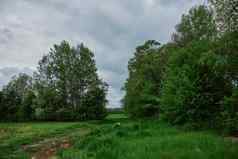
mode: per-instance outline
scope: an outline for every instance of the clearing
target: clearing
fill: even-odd
[[[231,140],[227,140],[222,137],[211,132],[200,132],[182,130],[171,126],[163,122],[154,120],[133,120],[126,118],[126,116],[122,114],[110,114],[105,120],[101,121],[75,122],[59,122],[15,123],[0,123],[0,159],[159,159],[232,159],[238,159],[238,143]]]

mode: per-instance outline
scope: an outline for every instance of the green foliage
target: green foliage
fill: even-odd
[[[45,123],[39,122],[37,123],[0,123],[0,141],[1,139],[0,146],[0,158],[3,159],[27,159],[31,158],[31,154],[27,151],[23,149],[23,145],[34,145],[34,144],[49,138],[59,138],[63,136],[61,135],[69,135],[72,131],[72,130],[76,129],[76,130],[81,127],[81,124],[77,123],[73,123],[67,122],[66,123],[60,122],[47,122]],[[40,148],[36,148],[37,152]]]
[[[29,76],[25,74],[19,74],[18,76],[14,76],[10,82],[3,88],[1,95],[1,100],[0,111],[1,113],[0,120],[5,121],[22,121],[31,120],[31,118],[34,112],[31,103],[34,98],[34,96],[30,92],[32,89],[32,78]]]
[[[188,14],[184,14],[182,17],[181,21],[176,27],[176,33],[173,34],[172,38],[175,43],[176,43],[180,46],[184,46],[192,41],[196,41],[209,39],[211,40],[215,37],[217,32],[214,18],[212,10],[211,10],[206,6],[201,5],[203,6],[198,6],[191,9],[190,10]]]
[[[238,149],[235,143],[231,149],[230,142],[226,142],[221,138],[206,132],[185,132],[172,128],[162,122],[142,120],[144,122],[139,122],[127,121],[126,123],[122,123],[121,127],[115,129],[115,128],[110,125],[100,125],[100,131],[96,130],[98,133],[92,133],[82,138],[76,138],[76,141],[72,147],[68,149],[59,151],[57,155],[61,158],[65,158],[74,159],[79,157],[84,159],[90,158],[105,159],[109,159],[113,158],[118,159],[126,158],[131,159],[137,158],[141,159],[146,158],[152,159],[161,158],[169,158],[173,159],[192,158],[201,159],[206,158],[208,159],[213,157],[218,158],[234,158],[238,155],[234,152]],[[139,128],[133,129],[134,125],[139,125]],[[95,132],[95,129],[91,130]]]
[[[159,101],[158,97],[161,81],[162,74],[164,69],[164,67],[167,61],[167,51],[174,48],[173,44],[169,44],[160,48],[158,47],[159,43],[155,41],[151,40],[146,42],[142,45],[137,47],[133,58],[129,60],[128,68],[129,72],[129,76],[124,86],[126,92],[125,96],[123,100],[125,110],[133,117],[138,117],[151,116],[158,115],[159,111]]]
[[[85,99],[83,103],[83,107],[85,107],[81,110],[80,110],[82,114],[85,113],[86,115],[85,119],[101,119],[105,118],[107,114],[106,105],[105,105],[107,102],[106,98],[106,94],[108,87],[109,86],[105,83],[100,83],[99,86],[95,86],[95,88],[91,90],[89,91],[91,92],[87,92]]]
[[[199,7],[192,8],[187,15],[183,15],[181,23],[176,26],[177,31],[173,36],[174,43],[169,43],[159,48],[157,47],[158,43],[152,40],[145,42],[145,44],[136,48],[135,56],[130,60],[128,65],[129,75],[124,87],[126,94],[123,100],[126,111],[132,116],[152,116],[160,111],[159,103],[169,104],[165,102],[169,102],[175,107],[183,105],[188,98],[196,94],[194,82],[192,78],[196,78],[194,72],[194,68],[189,66],[194,63],[192,62],[197,61],[198,55],[197,51],[209,50],[209,48],[203,48],[202,44],[196,48],[198,50],[192,50],[192,48],[182,51],[178,51],[183,45],[184,47],[193,41],[197,41],[206,40],[205,44],[214,38],[216,34],[216,27],[212,11],[207,6],[197,6]],[[158,97],[162,94],[161,88],[164,88],[163,83],[175,87],[170,89],[174,94],[174,102],[171,96],[161,99]],[[175,54],[173,58],[179,57],[177,63],[171,64],[171,71],[165,72],[169,57],[170,59],[171,54]],[[170,79],[171,85],[169,81],[162,83],[163,76],[174,79]],[[187,63],[183,65],[183,62],[186,57],[190,58]],[[181,89],[176,87],[181,84]],[[180,119],[181,120],[187,116],[185,115]],[[187,51],[191,51],[188,53],[183,53]],[[195,52],[195,55],[189,55]],[[172,90],[176,89],[177,93]],[[174,53],[176,52],[182,52],[180,53]],[[184,66],[177,66],[178,65],[182,65]],[[181,94],[181,96],[176,94]],[[170,75],[172,74],[177,76]]]
[[[31,77],[25,74],[21,74],[18,76],[13,78],[3,89],[0,95],[0,100],[1,104],[0,107],[0,120],[9,121],[43,120],[58,120],[56,121],[68,120],[103,119],[106,115],[106,109],[105,107],[107,102],[106,97],[108,87],[106,83],[99,79],[93,53],[86,47],[82,44],[76,47],[71,47],[68,42],[64,41],[60,45],[56,45],[50,50],[49,54],[43,56],[43,57],[39,62],[38,71],[34,73],[34,78]]]
[[[181,22],[177,27],[177,34],[184,35],[180,42],[185,43],[187,45],[182,45],[176,41],[177,44],[182,47],[171,54],[168,61],[169,61],[164,75],[162,86],[162,93],[160,98],[162,110],[164,113],[163,117],[164,117],[174,124],[186,124],[190,123],[194,127],[199,128],[203,127],[216,128],[223,130],[227,129],[228,132],[234,132],[238,131],[237,127],[233,126],[237,123],[236,111],[228,111],[238,104],[234,102],[228,102],[228,99],[234,99],[233,89],[237,87],[237,64],[238,60],[237,51],[237,32],[227,33],[223,33],[223,35],[218,37],[214,36],[216,32],[214,30],[213,34],[208,34],[204,31],[200,30],[202,27],[195,28],[196,31],[189,32],[189,27],[191,30],[191,24],[187,22],[199,22],[203,16],[195,13],[203,10],[203,6],[190,10],[189,15],[184,15]],[[211,19],[213,18],[213,14],[209,14]],[[182,27],[182,31],[178,29]],[[197,32],[202,34],[194,34]]]
[[[33,91],[32,90],[28,90],[24,96],[22,100],[21,106],[20,107],[18,111],[19,115],[18,113],[19,120],[24,121],[34,120],[35,108],[34,110],[35,102],[34,104],[35,99],[35,95]]]
[[[207,13],[211,19],[213,19],[213,15],[208,13],[212,13],[208,9],[201,7],[190,10],[189,15],[184,15],[181,22],[177,27],[177,31],[179,35],[184,35],[181,41],[188,44],[172,54],[171,54],[165,74],[162,86],[161,105],[166,117],[173,123],[185,123],[189,122],[196,123],[198,127],[204,126],[212,128],[217,127],[224,121],[225,110],[224,101],[224,97],[230,97],[235,83],[237,83],[237,45],[237,35],[235,32],[226,34],[222,37],[215,39],[215,31],[208,31],[214,34],[208,34],[204,31],[200,30],[199,27],[194,30],[191,29],[191,25],[196,26],[195,22],[201,21],[202,14],[198,14],[201,10],[201,13]],[[223,114],[223,119],[220,118],[220,114]],[[199,23],[203,25],[207,23]],[[204,29],[208,26],[204,25]],[[178,29],[182,27],[182,31]],[[214,23],[210,26],[215,26]],[[174,41],[181,46],[177,41]],[[197,32],[201,34],[194,34]],[[190,34],[189,31],[193,30]],[[211,21],[207,21],[208,24]]]
[[[229,140],[227,140],[210,132],[188,132],[178,129],[172,127],[166,123],[155,120],[142,120],[136,121],[128,119],[117,118],[113,117],[103,121],[97,122],[90,121],[81,123],[61,122],[31,123],[0,123],[1,132],[0,137],[1,140],[0,145],[0,154],[1,158],[6,159],[10,158],[14,159],[23,158],[32,158],[32,156],[53,143],[62,142],[66,137],[70,142],[70,147],[66,148],[67,149],[55,148],[56,152],[52,158],[58,158],[75,159],[79,158],[86,159],[113,159],[126,159],[124,158],[133,159],[137,158],[141,159],[148,158],[152,159],[163,158],[182,159],[186,158],[190,159],[208,159],[212,158],[221,159],[233,159],[238,157],[237,155],[238,145]],[[120,126],[114,126],[119,124],[120,122]],[[24,149],[21,147],[27,147]]]
[[[233,93],[231,97],[225,97],[224,102],[224,109],[221,113],[217,120],[219,121],[218,123],[221,129],[226,133],[230,133],[232,135],[237,135],[234,133],[236,133],[238,129],[238,124],[237,126],[238,120],[238,91],[236,88]]]
[[[106,100],[107,85],[98,78],[96,66],[93,53],[86,47],[82,44],[75,48],[70,46],[65,40],[59,45],[55,45],[48,55],[44,56],[39,63],[38,71],[39,73],[35,75],[36,80],[36,84],[37,98],[38,107],[44,110],[42,115],[40,117],[44,116],[47,118],[44,120],[74,120],[97,119],[105,117],[106,112],[105,108]]]
[[[238,130],[237,124],[238,120],[238,116],[237,115],[238,111],[237,106],[238,108],[238,98],[237,94],[238,86],[238,51],[237,53],[238,47],[238,32],[236,32],[228,33],[230,32],[226,33],[221,37],[217,43],[216,52],[219,55],[223,55],[223,59],[227,60],[226,61],[226,65],[224,67],[224,72],[223,76],[228,83],[229,81],[230,87],[229,91],[230,91],[229,95],[225,96],[223,104],[222,111],[218,117],[217,116],[218,120],[217,125],[219,125],[221,130],[224,130],[225,132],[232,133],[236,133]]]
[[[221,31],[223,33],[227,32],[231,32],[238,31],[238,8],[237,10],[238,5],[238,1],[236,0],[210,0],[212,6],[215,10],[216,12],[216,16],[217,26],[220,32]]]
[[[174,123],[181,123],[192,122],[200,124],[205,124],[211,127],[214,127],[215,117],[221,110],[224,97],[225,96],[230,94],[230,85],[229,81],[226,81],[224,77],[224,70],[223,68],[225,64],[222,57],[216,54],[212,51],[213,45],[208,41],[201,41],[192,43],[188,46],[177,51],[170,57],[163,82],[161,100],[162,109],[170,121]]]
[[[36,91],[36,97],[35,104],[36,102],[35,110],[36,108],[36,113],[35,115],[37,120],[57,120],[56,117],[56,113],[62,106],[63,108],[63,103],[57,91],[53,88],[52,88],[45,86],[43,88],[41,84],[37,84]],[[62,120],[64,120],[63,117]]]
[[[235,1],[227,1],[213,0],[214,10],[207,6],[197,6],[191,9],[188,14],[183,15],[180,22],[176,27],[176,32],[172,36],[173,43],[168,43],[158,48],[153,40],[147,41],[144,45],[137,47],[134,57],[130,60],[128,65],[129,75],[124,87],[126,93],[123,100],[126,111],[133,117],[153,116],[156,112],[160,111],[161,117],[174,124],[184,124],[196,128],[219,128],[221,131],[226,129],[230,132],[237,132],[237,109],[237,99],[236,92],[238,85],[238,56],[237,52],[238,48],[238,36],[236,28],[237,5]],[[219,23],[227,26],[222,33],[218,25]],[[220,22],[214,15],[224,18]]]

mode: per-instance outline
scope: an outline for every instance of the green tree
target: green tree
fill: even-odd
[[[176,31],[177,32],[172,35],[172,40],[180,46],[184,46],[192,41],[195,41],[207,39],[211,40],[215,37],[217,32],[216,29],[215,21],[213,13],[211,9],[210,9],[206,6],[201,5],[190,9],[189,13],[187,14],[182,15],[182,17],[181,21],[176,27]]]
[[[236,0],[210,0],[211,3],[216,12],[216,18],[217,24],[219,31],[223,32],[231,32],[238,31],[238,1]]]
[[[129,60],[128,66],[129,76],[125,84],[123,89],[124,89],[126,93],[123,100],[124,108],[131,116],[136,117],[151,116],[159,114],[159,101],[158,96],[160,91],[162,75],[167,59],[167,51],[169,48],[173,48],[171,43],[165,46],[160,48],[160,44],[153,40],[149,40],[142,45],[137,47],[133,58]]]
[[[229,93],[231,94],[225,96],[223,111],[222,111],[218,120],[219,121],[218,125],[220,125],[222,130],[227,130],[227,132],[237,132],[238,130],[237,124],[238,118],[237,113],[238,115],[238,106],[237,102],[238,98],[237,94],[238,86],[238,51],[237,53],[238,47],[238,32],[227,32],[222,34],[224,35],[217,40],[216,48],[215,50],[218,55],[222,56],[224,61],[226,62],[224,68],[224,72],[223,76],[225,79],[230,85],[230,89],[232,93]]]
[[[2,116],[1,116],[3,120],[10,120],[15,121],[26,120],[30,120],[33,113],[33,109],[31,104],[26,104],[26,101],[29,100],[27,96],[28,96],[29,91],[33,90],[32,89],[32,78],[26,74],[25,74],[20,73],[18,76],[14,76],[10,82],[5,86],[3,88],[1,96],[1,103]]]
[[[84,102],[83,103],[83,107],[81,111],[81,114],[85,113],[85,118],[88,119],[101,119],[105,118],[107,114],[106,105],[107,102],[106,97],[107,94],[106,93],[108,90],[108,85],[105,83],[100,82],[102,81],[98,81],[99,83],[95,85],[86,93]]]
[[[36,86],[39,90],[38,97],[38,101],[40,108],[44,110],[43,112],[48,111],[52,114],[47,116],[53,116],[50,118],[56,118],[55,116],[60,119],[64,117],[68,119],[71,118],[71,120],[76,119],[86,119],[94,115],[89,115],[87,109],[89,109],[85,103],[88,99],[89,93],[95,89],[102,88],[104,84],[99,78],[97,74],[97,70],[94,58],[94,54],[86,47],[82,44],[76,47],[71,47],[68,42],[64,41],[59,45],[54,45],[54,48],[50,50],[49,54],[44,56],[39,63],[38,72],[35,76],[37,82]],[[105,107],[106,101],[106,96],[103,96],[104,100],[100,100],[101,103],[97,102],[97,107],[93,107],[96,109],[101,109]],[[45,95],[49,97],[49,100],[45,100]],[[100,93],[106,93],[106,89],[102,89],[103,92]],[[97,99],[93,97],[89,99]],[[90,94],[93,96],[94,94]]]
[[[232,96],[228,97],[225,97],[224,102],[224,106],[223,110],[220,115],[218,119],[218,123],[219,125],[221,130],[225,131],[227,133],[232,133],[230,134],[235,135],[237,133],[238,129],[238,124],[237,126],[238,120],[238,88],[236,87],[233,91]],[[233,133],[235,134],[232,134]]]
[[[206,40],[191,43],[185,47],[178,50],[171,55],[167,67],[163,82],[161,98],[161,106],[164,113],[168,120],[175,124],[179,123],[183,123],[190,122],[195,123],[199,126],[205,125],[211,127],[215,127],[216,122],[215,120],[216,116],[218,116],[222,109],[222,104],[225,96],[229,96],[231,93],[231,83],[225,79],[224,75],[226,62],[224,59],[224,57],[216,54],[214,48],[213,43]]]

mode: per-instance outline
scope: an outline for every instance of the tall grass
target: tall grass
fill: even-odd
[[[94,130],[92,133],[85,137],[76,139],[72,148],[65,150],[58,151],[59,158],[76,159],[78,158],[83,159],[225,159],[234,159],[238,158],[238,145],[224,140],[222,137],[206,132],[186,132],[173,128],[162,122],[149,120],[149,121],[126,121],[120,124],[120,126],[110,125],[105,125]]]
[[[102,121],[91,121],[80,123],[56,123],[52,122],[46,123],[25,123],[15,124],[11,123],[5,124],[0,124],[0,159],[30,159],[32,154],[31,152],[22,149],[22,145],[29,145],[37,143],[42,140],[64,136],[70,136],[71,146],[66,149],[58,149],[55,155],[56,155],[57,159],[238,159],[238,144],[224,139],[223,137],[211,132],[199,131],[187,131],[173,127],[161,121],[153,120],[131,120],[122,115],[115,114],[117,115],[112,115]],[[84,130],[89,130],[89,133],[82,135]]]

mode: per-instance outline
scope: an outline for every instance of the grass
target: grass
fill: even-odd
[[[125,115],[119,114],[112,114],[103,121],[95,121],[76,123],[36,123],[8,124],[0,124],[0,131],[4,132],[0,136],[0,158],[30,158],[32,152],[21,149],[22,145],[27,145],[37,143],[40,141],[47,139],[64,137],[65,136],[70,137],[71,145],[67,149],[59,148],[54,155],[56,159],[126,159],[207,159],[238,159],[238,144],[224,139],[224,138],[210,132],[199,132],[185,131],[171,126],[163,122],[154,120],[131,120],[126,118]],[[87,129],[89,133],[82,134],[83,130],[85,130]]]
[[[23,151],[22,146],[24,145],[33,144],[43,140],[47,138],[57,137],[67,134],[67,133],[80,127],[83,124],[77,123],[61,123],[47,122],[45,123],[1,123],[0,126],[0,158],[28,158],[29,154]],[[22,156],[27,156],[25,157]]]

